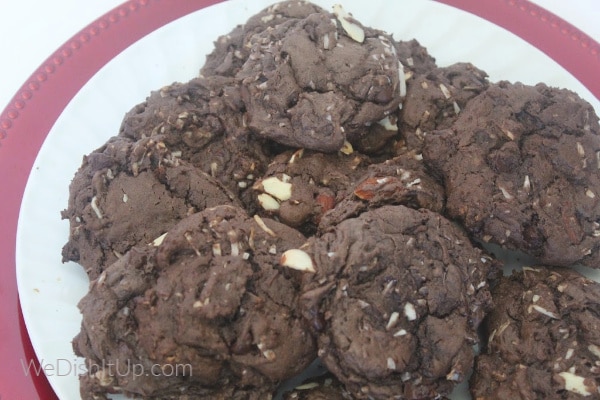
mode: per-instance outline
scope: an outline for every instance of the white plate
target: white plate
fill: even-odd
[[[124,114],[136,104],[142,102],[151,91],[176,81],[187,81],[196,75],[218,35],[227,33],[237,24],[273,2],[269,0],[230,0],[178,19],[143,38],[120,54],[98,72],[81,90],[65,109],[47,137],[32,168],[23,199],[17,234],[16,262],[18,287],[23,314],[32,344],[51,385],[60,399],[79,399],[78,374],[82,372],[83,360],[76,358],[71,347],[71,340],[79,331],[81,318],[76,304],[88,289],[88,280],[81,267],[73,263],[61,264],[61,249],[68,237],[68,222],[60,219],[60,211],[67,207],[68,186],[84,155],[97,148],[117,132]],[[348,0],[343,2],[344,7],[364,24],[393,33],[396,39],[408,40],[414,38],[429,49],[440,67],[459,61],[469,61],[489,73],[491,82],[503,79],[531,84],[542,81],[553,86],[569,88],[577,92],[600,112],[600,103],[586,88],[560,66],[538,50],[512,34],[482,19],[436,2],[425,0],[399,1],[372,0],[368,1]],[[451,395],[453,399],[469,399],[464,386]],[[334,1],[320,0],[315,2],[329,10]]]

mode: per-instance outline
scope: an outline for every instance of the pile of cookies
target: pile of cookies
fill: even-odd
[[[364,26],[339,5],[328,11],[308,2],[294,0],[273,4],[217,40],[197,78],[159,89],[125,115],[119,133],[85,157],[69,188],[69,205],[61,215],[70,222],[70,236],[63,249],[63,260],[81,263],[91,280],[89,291],[79,304],[83,317],[81,331],[73,341],[75,353],[85,358],[88,372],[80,377],[82,399],[106,399],[112,392],[149,399],[272,399],[282,382],[299,375],[318,358],[329,374],[283,395],[290,399],[442,399],[471,374],[470,390],[476,399],[536,398],[567,399],[600,395],[600,285],[567,268],[577,264],[600,267],[600,128],[593,108],[573,92],[548,86],[489,81],[485,72],[467,62],[441,67],[416,40],[398,40],[379,30]],[[534,256],[542,264],[502,277],[502,265],[485,243]]]

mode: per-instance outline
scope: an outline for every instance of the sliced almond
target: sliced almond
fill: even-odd
[[[280,206],[279,202],[276,199],[265,193],[262,193],[257,196],[257,199],[262,208],[267,211],[274,211],[279,210]]]
[[[97,203],[98,200],[96,196],[95,195],[92,199],[90,204],[92,209],[96,215],[98,219],[102,219],[103,217],[103,215]]]
[[[311,258],[309,254],[302,250],[298,249],[290,249],[283,253],[280,259],[280,264],[287,267],[300,271],[313,273],[316,272],[314,265]]]
[[[390,357],[388,357],[387,360],[387,368],[390,370],[395,370],[396,368],[396,364],[394,360]]]
[[[385,128],[386,130],[391,131],[398,131],[398,128],[397,123],[392,123],[389,117],[385,117],[385,118],[379,121],[378,120],[378,124]]]
[[[439,87],[442,92],[442,93],[446,99],[449,99],[451,96],[451,94],[447,87],[443,84],[443,83],[439,85]]]
[[[589,384],[584,377],[576,375],[573,373],[565,371],[558,374],[564,381],[564,386],[565,390],[584,396],[589,396],[593,394],[593,388],[589,386]]]
[[[283,181],[276,177],[270,177],[265,179],[261,182],[261,186],[266,193],[280,200],[281,201],[285,201],[291,198],[292,194],[292,184],[288,182]]]
[[[404,313],[406,317],[409,321],[413,321],[417,319],[417,313],[415,308],[413,304],[409,302],[407,302],[404,307]]]
[[[303,384],[294,388],[296,390],[309,390],[320,386],[318,382],[311,382],[309,383]]]
[[[161,245],[164,239],[167,235],[167,233],[165,233],[154,239],[151,243],[151,245],[157,247]]]
[[[259,215],[254,215],[254,217],[253,218],[259,227],[268,234],[273,237],[277,237],[274,231],[269,228]],[[251,231],[251,235],[249,239],[249,243],[252,248],[253,248],[253,242],[254,242],[253,238],[253,234]]]
[[[294,163],[296,160],[301,159],[304,153],[304,149],[302,148],[300,149],[299,149],[293,153],[288,162],[290,164]]]
[[[349,155],[353,153],[354,152],[353,147],[350,142],[346,141],[345,141],[341,149],[339,150],[344,154]]]
[[[588,344],[588,350],[594,355],[598,358],[600,358],[600,347],[594,344],[590,344],[589,346]]]
[[[332,8],[335,15],[340,22],[342,27],[349,37],[358,42],[363,44],[365,37],[365,33],[362,27],[356,23],[350,14],[346,12],[340,4],[335,4]]]
[[[400,97],[404,98],[406,95],[407,91],[407,87],[406,82],[407,76],[405,73],[403,64],[399,61],[398,63],[399,83],[399,91]],[[407,77],[410,78],[410,76]]]
[[[553,319],[560,319],[560,317],[554,313],[538,305],[533,305],[532,308],[536,311],[544,315]]]

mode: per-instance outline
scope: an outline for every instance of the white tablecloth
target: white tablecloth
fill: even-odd
[[[0,89],[0,111],[5,108],[14,94],[29,77],[54,51],[75,34],[97,18],[122,3],[122,0],[97,0],[93,1],[75,0],[54,0],[50,1],[30,0],[0,0]],[[600,0],[532,0],[536,3],[566,20],[600,42]]]

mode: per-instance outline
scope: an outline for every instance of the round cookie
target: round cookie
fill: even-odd
[[[594,398],[600,397],[600,368],[598,364],[600,356],[600,284],[584,277],[573,269],[535,267],[525,267],[521,272],[514,272],[510,277],[503,277],[497,286],[492,289],[494,308],[484,322],[488,338],[485,350],[476,358],[475,369],[470,381],[470,390],[474,399],[541,399],[556,400]]]
[[[241,101],[239,89],[232,78],[216,77],[196,78],[184,83],[176,83],[153,92],[144,102],[136,106],[127,114],[122,122],[119,135],[135,140],[160,135],[171,151],[178,152],[181,159],[189,162],[215,178],[241,199],[244,204],[250,205],[251,194],[247,193],[255,178],[261,175],[268,163],[269,145],[250,135],[243,120],[243,105]]]
[[[371,155],[393,157],[395,144],[402,141],[402,137],[399,133],[398,119],[401,114],[404,104],[402,104],[397,111],[391,112],[384,120],[379,123],[374,123],[365,128],[365,132],[353,138],[352,144],[356,150]],[[426,49],[415,39],[407,41],[398,41],[391,39],[395,48],[398,59],[403,66],[404,75],[407,87],[410,87],[410,83],[414,76],[418,74],[423,74],[436,68],[435,60],[429,55]]]
[[[300,304],[303,314],[318,335],[319,356],[327,367],[356,399],[387,399],[391,398],[420,399],[446,395],[464,378],[472,366],[474,355],[472,347],[478,341],[477,328],[491,304],[487,280],[489,275],[497,273],[497,264],[482,251],[473,247],[461,229],[438,214],[424,209],[416,210],[401,206],[384,206],[341,222],[332,231],[310,239],[302,249],[312,261],[315,274],[306,274]]]
[[[424,208],[437,212],[443,212],[445,199],[443,186],[430,176],[422,160],[421,155],[410,151],[403,151],[400,155],[382,162],[369,165],[366,171],[358,180],[347,196],[335,204],[334,208],[326,212],[322,217],[319,224],[319,231],[323,232],[335,226],[346,219],[355,217],[368,210],[380,207],[384,205],[402,205],[417,209]]]
[[[176,383],[171,379],[162,377],[165,381],[165,385],[160,387],[155,393],[138,397],[147,400],[252,400],[273,400],[272,387],[245,389],[232,386],[214,387],[205,388],[203,387],[185,387],[185,382],[182,378],[179,383],[179,387],[183,386],[183,390],[177,391]],[[106,383],[111,384],[109,380],[103,381],[95,376],[90,374],[85,374],[79,376],[80,382],[80,392],[81,400],[109,400],[115,398],[111,395],[121,392],[120,388],[113,390],[110,386],[106,387]],[[152,365],[145,365],[139,363],[135,364],[124,364],[118,368],[116,363],[113,366],[113,371],[120,367],[120,371],[127,371],[127,368],[136,368],[135,379],[140,381],[140,388],[153,386],[154,382],[150,382],[144,375],[144,368],[152,368]],[[185,370],[182,366],[181,371]],[[143,374],[138,377],[137,374]],[[171,371],[170,367],[166,367]]]
[[[232,194],[214,179],[179,159],[175,153],[169,150],[158,135],[134,142],[122,137],[114,137],[97,150],[85,156],[69,187],[69,200],[67,209],[62,212],[62,219],[68,219],[70,228],[69,238],[62,251],[63,261],[73,261],[82,265],[91,279],[95,278],[109,265],[135,245],[149,243],[164,233],[176,222],[190,214],[206,208],[224,204],[238,204]]]
[[[309,379],[283,395],[283,400],[353,400],[349,393],[345,390],[342,384],[331,374],[327,373],[327,374]]]
[[[296,227],[306,234],[314,233],[324,213],[334,207],[336,203],[346,197],[371,162],[368,157],[357,153],[345,154],[340,152],[326,154],[303,149],[292,152],[288,151],[280,154],[273,159],[263,177],[257,181],[253,188],[256,192],[257,208],[261,215],[274,216],[280,221],[290,226]]]
[[[244,97],[247,124],[254,133],[288,146],[312,149],[325,152],[334,152],[342,148],[346,140],[352,142],[360,136],[368,133],[368,126],[383,120],[398,108],[402,93],[404,74],[390,37],[381,31],[365,28],[340,8],[334,8],[337,14],[323,13],[313,14],[302,20],[290,20],[269,28],[252,37],[250,56],[235,78],[240,79]]]
[[[205,63],[201,69],[200,74],[207,77],[217,75],[233,77],[237,74],[250,55],[250,41],[253,35],[260,33],[269,27],[272,27],[292,19],[302,19],[314,13],[325,12],[322,8],[307,1],[289,0],[276,3],[262,10],[248,19],[243,25],[238,25],[229,33],[219,37],[215,43],[215,48],[207,57]]]
[[[449,128],[457,118],[461,111],[471,99],[488,88],[487,74],[469,63],[457,63],[446,67],[434,68],[421,74],[416,73],[407,79],[407,95],[400,112],[398,127],[408,148],[415,151],[421,152],[425,136],[435,130]]]
[[[253,135],[242,135],[235,137],[227,136],[211,143],[207,147],[191,156],[190,161],[193,165],[216,179],[239,198],[249,213],[253,214],[257,211],[255,207],[254,194],[251,189],[257,178],[263,175],[272,157],[271,153],[276,151],[271,149],[268,143],[258,140]]]
[[[527,253],[547,265],[564,266],[579,263],[595,268],[600,266],[600,155],[600,130],[598,119],[591,105],[569,90],[552,88],[542,84],[531,86],[516,83],[500,82],[470,101],[451,128],[426,136],[423,156],[434,174],[441,177],[446,187],[448,216],[461,222],[475,238]]]
[[[215,394],[239,391],[271,393],[279,382],[298,374],[316,358],[315,343],[295,305],[300,287],[297,271],[279,265],[281,254],[304,243],[306,238],[298,232],[273,220],[250,217],[238,207],[218,206],[192,215],[182,220],[153,244],[135,247],[106,269],[90,286],[90,292],[78,303],[83,316],[81,331],[73,343],[76,354],[85,358],[89,371],[81,384],[99,391],[98,395],[114,391],[151,398],[168,398],[183,394],[209,393],[192,398],[210,399]],[[155,365],[168,372],[180,367],[181,374],[151,374],[135,377],[135,369],[115,371],[107,366],[128,363],[143,366],[138,369],[150,372]]]
[[[119,135],[135,140],[160,134],[164,136],[165,143],[171,148],[181,151],[183,159],[188,159],[194,153],[200,150],[212,141],[225,135],[236,135],[244,133],[242,118],[243,105],[240,98],[239,91],[234,80],[230,78],[217,77],[196,78],[184,83],[177,82],[150,93],[145,101],[133,107],[125,116],[120,127]]]

